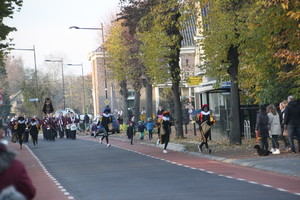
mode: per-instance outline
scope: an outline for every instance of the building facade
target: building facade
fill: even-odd
[[[92,52],[87,56],[91,62],[92,70],[92,94],[93,98],[94,116],[100,115],[103,111],[107,104],[111,109],[112,113],[114,113],[122,110],[121,103],[123,97],[119,92],[119,87],[117,82],[112,79],[112,73],[106,66],[106,56],[105,52],[101,46],[99,48]]]

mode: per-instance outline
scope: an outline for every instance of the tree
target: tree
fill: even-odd
[[[175,0],[170,1],[161,1],[151,9],[150,13],[141,20],[141,29],[139,32],[139,39],[141,42],[141,59],[146,68],[146,73],[151,79],[153,83],[165,83],[171,80],[172,86],[171,87],[175,105],[174,109],[176,137],[183,137],[182,114],[180,96],[180,77],[179,54],[181,45],[182,37],[180,33],[180,19],[181,15],[180,10],[180,4]]]
[[[140,115],[140,91],[143,85],[146,89],[146,113],[147,117],[152,117],[152,88],[151,79],[145,72],[145,67],[141,61],[140,56],[140,42],[136,33],[139,28],[140,19],[147,15],[151,10],[159,1],[157,0],[122,0],[120,1],[126,4],[122,8],[119,19],[124,19],[122,26],[128,27],[128,31],[132,38],[132,44],[131,53],[135,55],[135,59],[132,60],[135,65],[134,69],[135,75],[134,79],[133,86],[136,92],[135,98],[134,113],[135,119],[139,119]]]
[[[24,73],[23,60],[20,58],[12,58],[11,56],[7,56],[5,59],[5,63],[7,75],[7,80],[9,84],[9,90],[10,94],[13,94],[18,92],[19,90],[20,92],[20,83],[23,82],[24,78]]]
[[[130,37],[128,32],[128,28],[122,26],[122,21],[117,21],[110,27],[109,33],[107,37],[105,46],[108,54],[109,55],[107,64],[108,68],[112,70],[113,76],[112,78],[118,81],[121,88],[120,92],[123,97],[123,115],[125,121],[129,121],[128,116],[128,109],[127,111],[128,105],[127,100],[128,96],[127,83],[129,81],[130,65],[129,66],[130,51],[128,41]]]
[[[11,18],[15,10],[15,9],[20,10],[21,6],[22,6],[23,0],[4,0],[0,2],[0,55],[0,78],[1,76],[0,83],[0,89],[2,89],[3,99],[3,104],[0,110],[0,114],[3,118],[9,114],[11,105],[10,105],[8,85],[6,71],[4,63],[5,47],[6,49],[9,45],[10,44],[6,41],[9,33],[16,30],[16,28],[10,27],[6,25],[3,23],[3,19],[8,17]]]
[[[269,103],[277,104],[291,94],[297,96],[299,87],[299,72],[297,72],[297,52],[299,52],[299,30],[297,21],[296,21],[289,16],[289,13],[295,12],[299,1],[286,1],[260,0],[247,6],[247,20],[245,21],[244,34],[246,39],[243,45],[241,61],[243,66],[240,77],[242,90],[246,91],[248,97],[251,96],[254,103],[271,104]],[[280,52],[286,52],[289,51],[288,62]]]
[[[205,67],[208,75],[216,78],[220,81],[227,80],[229,79],[231,83],[231,87],[230,126],[230,144],[241,144],[240,110],[239,108],[240,104],[239,93],[239,83],[238,76],[240,67],[241,69],[240,56],[246,39],[245,28],[245,22],[247,18],[246,7],[252,3],[244,0],[232,0],[216,1],[200,0],[200,7],[205,7],[209,9],[208,16],[203,16],[202,27],[202,33],[204,38],[202,41],[204,52],[205,52],[204,59],[207,62]],[[229,77],[227,76],[226,72],[228,73]]]
[[[25,77],[23,81],[21,82],[20,87],[22,91],[24,100],[23,104],[18,108],[20,113],[25,113],[29,116],[37,115],[42,118],[42,106],[44,102],[43,102],[45,98],[49,97],[53,100],[56,95],[52,95],[58,93],[52,90],[58,87],[53,87],[52,82],[49,78],[49,74],[38,73],[40,78],[38,84],[38,88],[37,88],[32,84],[35,83],[35,71],[32,69],[26,69],[24,75]],[[32,102],[28,99],[32,99],[37,97],[39,100],[39,102]],[[53,101],[53,105],[55,106],[56,105],[55,101]],[[38,110],[36,110],[36,107],[38,107]]]

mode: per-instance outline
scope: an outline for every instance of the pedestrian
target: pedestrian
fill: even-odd
[[[64,133],[65,127],[64,120],[65,122],[63,114],[61,111],[56,119],[56,126],[58,130],[59,136],[59,138],[64,138]]]
[[[153,132],[154,123],[150,117],[149,116],[148,121],[146,125],[147,131],[148,131],[149,139],[150,140],[152,140],[153,136],[152,132]]]
[[[111,112],[111,110],[109,106],[110,105],[106,105],[105,109],[107,110],[108,114],[112,113]]]
[[[135,133],[135,129],[133,121],[130,121],[129,124],[128,128],[127,126],[127,131],[126,131],[128,139],[130,139],[130,142],[132,146],[133,144],[133,138]]]
[[[76,138],[77,125],[79,121],[78,119],[73,112],[71,112],[70,117],[69,123],[70,127],[70,139],[75,140]]]
[[[12,131],[12,136],[11,140],[14,144],[18,139],[17,132],[17,128],[18,116],[16,115],[11,119],[10,124]]]
[[[97,124],[97,126],[100,126],[100,124],[103,128],[103,135],[101,139],[100,140],[100,144],[102,144],[104,138],[105,138],[107,143],[107,147],[108,147],[112,146],[109,143],[109,137],[108,139],[109,133],[108,135],[109,131],[109,127],[108,127],[109,125],[112,121],[110,114],[109,116],[110,110],[109,106],[108,108],[107,106],[104,110],[102,115],[101,115]]]
[[[4,133],[4,119],[0,117],[0,132],[3,133]]]
[[[88,134],[87,132],[89,128],[90,122],[90,118],[87,113],[86,113],[84,117],[84,118],[83,122],[84,120],[85,133]]]
[[[23,140],[24,143],[27,143],[29,139],[29,130],[28,125],[29,127],[30,121],[29,119],[24,113],[23,118],[24,116],[26,126]]]
[[[5,137],[11,137],[12,132],[11,123],[10,122],[11,118],[9,115],[4,121],[4,125]]]
[[[55,141],[55,137],[57,137],[56,124],[56,120],[52,113],[49,113],[48,115],[47,126],[47,130],[48,140],[53,141]]]
[[[144,115],[146,114],[146,110],[145,107],[142,107],[141,112],[141,113],[139,114]]]
[[[118,112],[117,119],[117,120],[121,126],[123,123],[123,118],[121,114],[119,113]]]
[[[268,120],[268,124],[269,134],[272,140],[272,147],[270,151],[274,154],[280,154],[279,144],[278,139],[279,135],[281,135],[281,131],[280,118],[274,105],[269,105],[266,110],[267,110]]]
[[[292,154],[293,153],[296,153],[294,142],[294,138],[292,137],[296,137],[298,141],[298,150],[300,153],[300,105],[297,104],[293,96],[289,96],[287,102],[288,100],[288,104],[285,110],[284,123],[288,130],[288,136],[291,149]]]
[[[16,131],[18,138],[19,143],[20,145],[20,149],[22,149],[22,146],[25,133],[26,126],[25,119],[23,116],[19,116],[21,117],[18,117],[18,121],[15,125]]]
[[[145,124],[144,126],[143,121],[139,121],[138,124],[139,124],[137,128],[138,128],[138,130],[140,133],[140,140],[143,140],[144,138],[144,133],[146,129]]]
[[[160,137],[161,124],[162,120],[162,115],[164,111],[163,106],[159,106],[159,107],[156,114],[157,115],[156,118],[156,124],[158,137]]]
[[[0,143],[0,195],[0,199],[24,199],[30,200],[34,198],[36,193],[36,190],[31,180],[26,171],[24,164],[15,158],[17,154],[7,149],[7,148],[4,144]]]
[[[268,116],[266,112],[266,107],[263,105],[259,105],[259,110],[257,114],[256,124],[255,129],[256,136],[260,143],[260,146],[262,150],[268,150],[268,138],[269,134],[268,127]]]
[[[208,104],[204,104],[202,107],[202,111],[198,114],[196,118],[196,122],[199,124],[199,128],[201,135],[201,142],[198,146],[198,149],[200,153],[203,153],[203,146],[204,144],[206,148],[208,153],[210,154],[212,150],[209,148],[208,141],[208,137],[210,136],[211,132],[211,126],[215,124],[216,122],[211,110],[210,111],[209,106]]]
[[[65,127],[66,138],[69,139],[71,138],[71,130],[70,129],[71,125],[69,124],[71,124],[70,113],[67,113],[65,117],[64,118],[64,122],[66,129]]]
[[[283,101],[279,104],[280,112],[281,110],[280,115],[281,128],[282,134],[282,139],[284,143],[285,149],[286,151],[290,151],[291,150],[288,139],[288,131],[286,127],[285,129],[284,122],[284,115],[285,109],[288,103],[285,99],[284,101]]]
[[[29,132],[31,136],[34,146],[38,144],[38,139],[39,125],[36,120],[35,118],[32,118],[28,127],[29,128]]]
[[[165,111],[161,114],[163,115],[162,120],[162,124],[161,122],[162,127],[162,131],[163,130],[161,134],[160,133],[160,138],[159,140],[160,144],[164,144],[164,146],[163,153],[167,153],[167,149],[166,151],[170,138],[171,130],[171,124],[172,126],[170,119],[170,113],[169,111]]]

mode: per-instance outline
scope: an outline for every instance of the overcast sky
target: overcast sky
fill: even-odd
[[[101,43],[99,35],[102,31],[82,30],[69,29],[70,26],[89,27],[100,27],[101,23],[108,24],[112,18],[118,11],[118,4],[119,0],[23,0],[23,6],[20,12],[16,12],[13,16],[13,19],[7,19],[3,22],[11,26],[15,27],[19,30],[11,33],[8,37],[14,39],[15,48],[32,48],[35,44],[38,71],[44,66],[44,60],[49,58],[50,54],[58,59],[63,58],[65,63],[73,63],[71,64],[83,63],[84,67],[84,74],[91,72],[91,65],[88,59],[88,54],[97,48]],[[13,55],[17,57],[22,57],[25,68],[33,68],[34,64],[33,53],[29,51],[13,51]],[[70,67],[65,67],[66,73],[74,72],[78,75],[81,75],[81,67],[73,67],[74,69]]]

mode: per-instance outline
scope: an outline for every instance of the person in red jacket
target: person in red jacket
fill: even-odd
[[[17,193],[21,193],[26,199],[30,200],[34,198],[36,193],[36,190],[29,176],[28,175],[24,165],[21,161],[15,159],[16,153],[15,153],[11,151],[7,150],[7,148],[4,144],[0,143],[0,194],[1,196],[4,192],[4,191],[13,186],[16,190]]]

